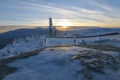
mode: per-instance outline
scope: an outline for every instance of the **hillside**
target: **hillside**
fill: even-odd
[[[0,34],[0,49],[4,48],[6,45],[11,43],[16,39],[20,38],[24,38],[38,35],[47,35],[48,33],[48,29],[44,28],[46,29],[42,28],[38,28],[32,29],[22,28],[24,29],[19,29],[11,31],[10,31],[3,33]]]
[[[67,31],[60,35],[62,36],[63,36],[63,35],[67,37],[72,37],[70,36],[76,35],[81,37],[82,36],[92,36],[101,35],[113,33],[120,33],[120,28],[87,28],[89,29],[76,30],[71,31]]]
[[[4,58],[17,55],[22,53],[32,51],[30,50],[35,50],[40,48],[52,46],[69,45],[79,45],[77,46],[84,45],[110,45],[116,47],[120,47],[120,36],[119,34],[102,36],[88,37],[76,38],[76,41],[73,37],[69,38],[65,38],[68,33],[66,35],[63,35],[63,38],[59,38],[58,36],[62,36],[60,35],[65,33],[61,32],[57,33],[57,38],[46,38],[46,36],[48,33],[49,32],[45,29],[39,28],[37,29],[28,30],[27,32],[24,31],[26,31],[27,30],[22,30],[22,34],[17,34],[13,35],[13,37],[17,36],[18,37],[17,35],[20,35],[27,36],[25,35],[23,33],[28,34],[33,36],[31,36],[22,38],[21,37],[12,41],[12,43],[8,45],[7,46],[0,50],[0,59],[3,58]],[[111,34],[113,32],[117,32],[119,33],[119,29],[114,28],[112,29],[106,29],[100,28],[100,30],[104,33],[109,34],[107,33]],[[90,31],[99,30],[99,28],[96,29],[92,28],[94,29],[89,29],[79,30],[79,32],[85,32],[89,31],[90,34]],[[104,35],[100,33],[102,32],[98,32],[99,35]],[[73,33],[69,33],[72,37]],[[84,36],[88,34],[89,33],[85,33]],[[34,34],[34,35],[31,34],[35,33],[36,33],[36,35]],[[18,29],[17,33],[19,31]],[[74,33],[76,33],[75,30]],[[6,42],[7,40],[7,39],[5,40]],[[94,33],[93,36],[95,35]],[[9,37],[10,37],[9,35],[8,39]]]
[[[111,80],[119,80],[120,78],[120,50],[120,34],[93,37],[74,38],[72,37],[68,38],[65,34],[64,36],[60,38],[61,37],[52,38],[46,37],[46,32],[45,35],[41,33],[43,35],[37,35],[16,39],[10,44],[0,50],[0,79],[7,80],[104,80],[108,79]],[[104,35],[100,33],[108,34],[115,33],[119,33],[119,29],[104,29],[106,30],[99,28],[103,32],[99,32],[96,35]],[[95,30],[93,29],[84,29],[86,30],[81,30],[87,36],[89,30]],[[73,31],[75,33],[69,33],[71,36],[77,32]],[[60,35],[59,33],[58,36],[60,36],[64,34],[62,31]],[[89,34],[93,36],[94,36],[94,34]]]

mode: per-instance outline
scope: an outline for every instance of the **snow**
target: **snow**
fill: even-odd
[[[27,52],[41,48],[43,48],[44,47],[43,42],[43,38],[44,40],[45,36],[34,36],[30,37],[27,37],[24,39],[21,38],[16,40],[11,44],[8,45],[4,48],[0,50],[0,58],[5,58],[17,55],[18,54],[24,53]]]
[[[88,79],[84,77],[82,73],[78,72],[84,67],[80,62],[80,60],[71,60],[73,56],[80,54],[81,51],[88,50],[94,50],[92,49],[85,48],[74,46],[70,46],[72,47],[54,47],[48,48],[38,53],[40,54],[31,57],[22,59],[16,60],[8,64],[8,65],[13,67],[17,67],[19,69],[16,72],[9,75],[4,78],[3,80],[88,80]],[[120,80],[120,75],[119,77],[120,72],[114,71],[110,71],[112,70],[107,69],[105,74],[94,73],[92,72],[94,75],[94,79],[92,80],[107,80],[105,79],[114,80]],[[110,53],[112,54],[109,55],[114,54],[112,53],[108,51],[107,51],[105,53]],[[115,55],[119,53],[114,52]]]
[[[73,45],[88,44],[106,44],[118,47],[120,47],[120,35],[114,35],[110,36],[104,36],[98,37],[82,38],[47,38],[44,36],[37,36],[27,37],[24,39],[19,39],[15,40],[12,44],[10,44],[1,50],[0,51],[0,59],[5,58],[11,57],[19,54],[27,52],[38,49],[45,47],[56,46],[62,46]],[[73,41],[76,40],[76,42]],[[46,43],[45,41],[46,38]]]
[[[110,36],[106,36],[96,37],[82,38],[75,38],[77,39],[69,38],[46,38],[46,44],[44,45],[49,46],[54,46],[67,45],[79,45],[84,43],[87,44],[107,44],[112,45],[118,47],[120,47],[120,35],[112,35]],[[95,43],[97,42],[102,42],[100,43]],[[74,41],[74,40],[76,40],[75,44]],[[107,42],[104,42],[105,41]]]
[[[22,59],[18,59],[8,64],[8,66],[16,67],[19,69],[14,73],[10,74],[6,76],[3,80],[89,80],[87,79],[93,77],[93,80],[107,80],[105,79],[114,80],[120,80],[120,72],[119,67],[120,67],[119,63],[120,55],[118,52],[108,51],[102,51],[94,49],[85,48],[74,46],[72,45],[89,44],[106,44],[118,47],[120,47],[120,33],[119,35],[103,36],[98,37],[80,38],[64,38],[66,37],[60,38],[46,38],[46,36],[37,36],[27,37],[23,39],[18,39],[16,40],[12,43],[8,45],[4,48],[0,50],[0,59],[6,58],[18,55],[23,53],[33,51],[31,50],[36,50],[42,48],[46,48],[42,51],[40,51],[38,55],[37,55]],[[104,69],[105,73],[106,74],[95,73],[95,69],[98,68],[97,65],[99,61],[98,60],[98,56],[103,63],[104,65],[103,71]],[[117,65],[118,70],[113,70],[106,65],[107,62],[113,65],[112,61],[116,60],[114,61],[116,61],[118,65]],[[83,35],[89,35],[93,35],[94,31],[90,34],[89,33],[91,32],[88,30],[83,30],[81,34],[86,33]],[[114,32],[113,30],[108,31],[101,29],[101,33],[100,30],[97,34],[105,33]],[[88,70],[88,67],[92,67],[94,70]],[[69,35],[72,35],[76,32],[72,31],[74,32]],[[117,31],[118,32],[120,30],[115,29],[115,31]],[[95,64],[92,64],[96,62],[97,60],[98,62]],[[67,47],[62,47],[64,46],[69,46]],[[85,57],[89,57],[90,58],[85,58]],[[69,36],[67,32],[67,36]],[[98,31],[98,29],[95,30]],[[82,58],[80,57],[83,56]],[[113,58],[112,60],[110,59]],[[114,65],[115,66],[116,68],[116,65]],[[91,49],[91,53],[90,51]]]
[[[120,28],[103,28],[97,27],[93,28],[89,27],[90,28],[84,28],[80,30],[81,29],[77,30],[68,31],[61,33],[60,37],[61,36],[70,37],[77,34],[79,36],[89,36],[100,35],[112,33],[117,33],[115,32],[120,33]]]
[[[11,57],[13,56],[27,52],[38,49],[45,47],[55,46],[59,46],[63,45],[61,46],[72,45],[88,44],[106,44],[118,47],[120,47],[120,34],[118,35],[105,36],[97,37],[81,38],[46,38],[46,43],[45,40],[45,35],[39,36],[26,37],[25,39],[18,39],[13,42],[12,43],[8,45],[4,48],[0,50],[0,59],[5,58]],[[57,36],[61,36],[65,37],[66,35],[66,37],[73,36],[75,34],[80,34],[82,36],[98,35],[105,34],[115,32],[116,32],[120,33],[120,29],[114,29],[116,28],[111,29],[103,28],[89,28],[87,29],[79,30],[75,31],[71,31],[65,32],[65,34],[61,32],[57,34]]]
[[[19,54],[27,52],[38,49],[45,47],[56,46],[62,46],[73,45],[88,44],[107,44],[112,45],[118,47],[120,47],[120,35],[114,35],[110,36],[103,36],[99,37],[83,38],[73,38],[75,39],[71,38],[47,38],[44,36],[37,36],[27,37],[24,39],[18,39],[16,40],[11,44],[7,46],[1,50],[0,51],[0,59],[5,58],[11,57]],[[76,42],[73,41],[76,40]],[[46,43],[45,41],[46,38]]]

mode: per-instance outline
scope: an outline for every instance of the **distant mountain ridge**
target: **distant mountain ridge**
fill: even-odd
[[[71,36],[75,34],[76,36],[76,34],[80,36],[92,36],[101,35],[113,33],[120,33],[120,28],[89,28],[87,29],[77,30],[71,31],[67,31],[67,36]],[[69,35],[69,33],[70,33],[70,34]]]

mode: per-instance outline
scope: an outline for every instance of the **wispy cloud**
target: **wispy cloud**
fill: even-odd
[[[119,17],[120,19],[120,13],[119,15],[120,11],[120,8],[117,8],[104,3],[99,3],[96,1],[89,1],[91,4],[104,10],[101,10],[105,13],[106,13],[107,16],[112,17],[112,15],[114,19],[115,18]],[[115,17],[116,16],[118,17]]]
[[[14,5],[10,5],[4,6],[6,5],[0,5],[3,7],[10,9],[15,9],[18,11],[10,11],[10,13],[3,13],[5,14],[0,13],[1,17],[3,15],[9,18],[11,18],[10,16],[14,17],[12,18],[17,18],[21,20],[21,19],[24,21],[18,21],[18,23],[29,24],[36,24],[40,22],[42,23],[40,24],[47,24],[48,21],[46,19],[51,16],[56,19],[53,20],[56,20],[55,23],[59,22],[61,18],[62,19],[70,19],[68,20],[76,24],[80,24],[81,25],[83,23],[90,23],[94,24],[95,23],[104,24],[111,23],[113,21],[117,23],[120,22],[120,12],[119,8],[116,8],[104,3],[98,3],[97,0],[84,0],[86,1],[81,0],[84,4],[87,2],[87,5],[91,6],[92,4],[92,8],[88,8],[80,5],[78,6],[74,5],[70,5],[65,7],[66,4],[63,3],[62,7],[58,5],[53,3],[53,4],[46,2],[48,4],[43,4],[39,1],[32,0],[10,0],[14,2],[14,1],[17,3]],[[93,6],[95,7],[93,10]],[[38,2],[40,3],[37,3]],[[13,20],[14,22],[14,19]]]

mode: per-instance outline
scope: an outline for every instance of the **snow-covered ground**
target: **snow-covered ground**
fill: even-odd
[[[47,48],[39,53],[39,54],[28,58],[16,60],[8,64],[8,65],[13,67],[17,67],[19,69],[14,73],[10,74],[3,79],[4,80],[120,80],[120,76],[119,65],[117,65],[118,69],[116,70],[110,68],[106,65],[103,67],[102,68],[105,73],[98,73],[94,71],[90,70],[90,73],[87,73],[87,72],[86,65],[84,65],[80,62],[83,61],[88,61],[88,62],[92,61],[96,59],[95,57],[101,58],[106,59],[104,62],[104,64],[108,63],[111,59],[111,58],[115,58],[116,61],[119,61],[119,57],[118,59],[119,53],[115,52],[105,51],[101,51],[101,52],[96,50],[85,48],[83,48],[75,46],[70,46],[72,47],[59,47]],[[81,55],[85,53],[84,52],[90,53],[89,55],[83,55],[87,57],[85,58],[81,56],[83,58],[79,59],[75,58],[77,55]],[[92,54],[87,50],[92,50],[94,53]],[[108,54],[106,56],[102,54],[103,56],[102,58],[101,53]],[[94,54],[95,52],[100,52],[100,54]],[[86,71],[84,71],[85,69]],[[91,77],[92,75],[92,79]],[[90,58],[87,58],[88,57]]]
[[[15,40],[12,44],[10,44],[4,48],[0,50],[0,59],[9,57],[14,56],[18,54],[24,53],[27,52],[38,49],[45,47],[54,46],[73,45],[88,44],[106,44],[118,47],[120,47],[120,35],[112,35],[110,36],[105,36],[97,37],[81,38],[75,38],[77,39],[73,38],[45,38],[45,36],[44,36],[28,37],[24,39],[19,39]]]
[[[27,37],[24,39],[18,39],[13,42],[12,43],[8,45],[4,48],[0,50],[0,59],[3,58],[9,57],[19,54],[26,52],[27,52],[41,48],[45,47],[54,46],[69,45],[73,45],[88,44],[108,44],[113,46],[120,47],[120,35],[113,35],[109,36],[103,36],[99,37],[83,38],[75,38],[77,39],[71,38],[46,38],[46,42],[45,40],[45,36],[37,36]],[[70,36],[73,36],[75,34],[80,34],[82,36],[87,36],[98,35],[110,33],[120,33],[120,29],[118,28],[119,29],[113,28],[110,29],[106,28],[89,28],[91,29],[86,29],[74,31],[71,31],[65,32],[65,34],[61,32],[58,34],[57,35],[57,36],[61,36],[63,37],[68,36],[66,37]]]
[[[113,35],[109,36],[105,36],[97,37],[81,38],[75,38],[77,39],[73,38],[46,38],[46,44],[44,45],[49,46],[54,46],[67,45],[74,45],[87,44],[107,44],[112,45],[118,47],[120,47],[120,35]]]
[[[0,50],[0,58],[5,58],[17,55],[23,53],[38,49],[45,47],[44,46],[43,41],[45,40],[42,40],[46,37],[44,36],[33,36],[31,37],[27,37],[24,39],[19,39],[15,40],[12,44],[10,44],[4,48]]]
[[[79,29],[77,30],[67,31],[59,34],[62,34],[57,36],[59,36],[72,37],[73,35],[77,35],[81,37],[82,36],[88,36],[101,35],[112,33],[120,33],[120,28],[103,28],[98,27],[94,28],[90,28],[86,29],[88,28],[84,29],[84,28],[80,30]]]
[[[119,70],[120,64],[120,54],[119,52],[107,51],[102,51],[93,49],[85,48],[74,46],[72,45],[89,44],[106,44],[118,47],[120,47],[120,35],[112,35],[110,36],[93,37],[85,38],[47,38],[44,36],[37,36],[27,37],[24,39],[18,39],[16,40],[12,43],[8,45],[4,48],[0,50],[0,59],[11,57],[22,53],[29,52],[33,50],[35,50],[46,47],[49,47],[38,53],[40,54],[33,56],[32,56],[28,58],[20,59],[14,61],[8,64],[8,66],[16,67],[19,69],[14,73],[10,74],[5,77],[4,80],[108,80],[120,80],[120,68]],[[97,28],[95,31],[96,34],[98,30],[99,31],[98,34],[101,33],[105,33],[114,32],[113,30],[107,31],[103,29],[102,28],[100,32]],[[83,30],[81,34],[88,35],[91,33],[90,35],[92,35],[95,33],[88,30],[86,31]],[[73,46],[65,47],[61,47],[67,45],[71,45]],[[70,34],[70,36],[73,36],[74,32],[73,30],[73,33]],[[115,31],[119,32],[119,30],[115,29]],[[50,46],[54,46],[55,47],[50,47]]]

